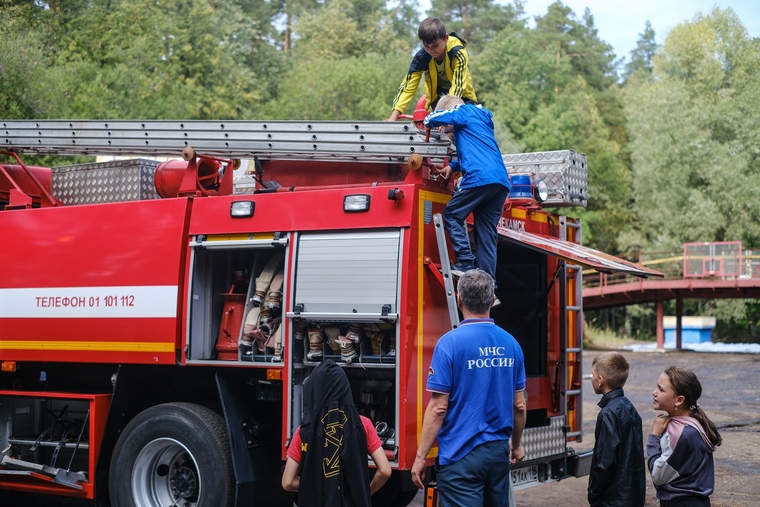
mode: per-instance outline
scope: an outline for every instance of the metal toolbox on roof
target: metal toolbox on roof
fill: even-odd
[[[154,175],[159,162],[154,160],[144,159],[126,159],[56,167],[52,167],[52,193],[66,205],[91,204],[153,199],[159,199],[154,182]]]
[[[504,164],[510,176],[520,174],[529,174],[535,179],[543,180],[548,185],[549,195],[542,205],[546,207],[586,207],[588,198],[588,171],[586,155],[572,150],[550,151],[503,155]]]

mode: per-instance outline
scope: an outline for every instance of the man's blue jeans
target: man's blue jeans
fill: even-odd
[[[457,190],[443,211],[444,225],[449,234],[450,240],[456,256],[456,263],[463,267],[474,265],[480,269],[488,273],[495,279],[496,268],[497,238],[496,227],[502,215],[503,209],[508,193],[508,188],[497,183],[477,187]],[[474,255],[470,246],[465,220],[471,212],[474,218],[475,238],[477,255]]]
[[[476,447],[460,460],[454,463],[436,467],[439,498],[443,507],[508,507],[510,495],[510,449],[508,440],[499,440],[485,443]]]

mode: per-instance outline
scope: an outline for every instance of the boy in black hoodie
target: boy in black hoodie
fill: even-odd
[[[304,383],[303,414],[301,425],[295,432],[287,452],[288,457],[283,475],[282,485],[285,490],[299,493],[299,507],[371,507],[370,496],[382,486],[390,476],[391,469],[371,420],[359,415],[354,403],[349,382],[344,371],[333,360],[325,360],[318,365]],[[370,483],[367,459],[369,453],[378,468]]]
[[[597,419],[595,434],[595,440],[588,486],[588,500],[591,507],[643,507],[645,503],[646,479],[646,469],[643,450],[642,421],[638,413],[629,400],[624,396],[623,387],[629,375],[629,363],[621,353],[611,352],[596,357],[592,364],[592,385],[596,394],[604,395],[598,405],[602,408]]]

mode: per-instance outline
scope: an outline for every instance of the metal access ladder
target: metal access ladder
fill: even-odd
[[[203,155],[231,158],[286,159],[332,161],[353,161],[383,163],[405,161],[411,155],[416,154],[422,157],[446,157],[449,140],[425,139],[425,134],[409,122],[269,121],[210,121],[192,120],[184,121],[144,120],[0,120],[0,149],[24,153],[70,155],[176,156],[188,147]]]
[[[577,412],[577,421],[583,421],[582,400],[582,376],[580,356],[582,351],[582,266],[564,261],[565,265],[559,277],[560,289],[560,346],[562,358],[560,381],[560,389],[563,394],[560,399],[561,407],[561,412],[567,414],[570,407]],[[567,232],[569,228],[576,229],[576,241],[580,243],[581,239],[581,222],[568,221],[565,216],[560,216],[559,232],[561,240],[567,240],[568,236]],[[566,433],[566,438],[579,437],[583,434],[580,430]],[[572,328],[575,344],[568,343],[568,333]],[[573,289],[572,297],[568,299],[568,285]],[[572,379],[570,373],[570,363],[574,364]]]
[[[450,263],[445,231],[441,213],[436,213],[433,217],[440,261],[441,263],[440,269],[443,276],[444,286],[452,330],[459,326],[459,313],[456,300],[456,295]]]

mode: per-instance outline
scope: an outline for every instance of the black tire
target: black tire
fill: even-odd
[[[149,408],[137,415],[124,429],[114,449],[109,472],[111,507],[160,507],[175,505],[185,507],[208,506],[229,507],[234,499],[234,478],[229,439],[223,418],[215,412],[202,406],[188,403],[170,403]]]

